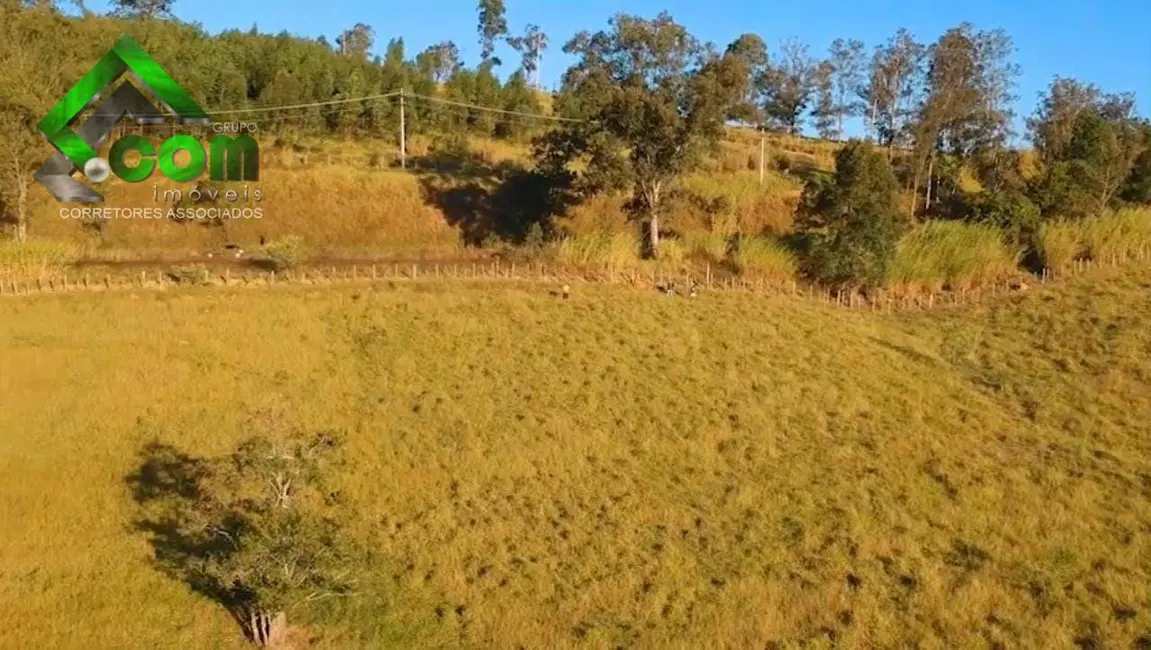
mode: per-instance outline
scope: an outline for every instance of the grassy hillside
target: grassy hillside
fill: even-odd
[[[372,549],[357,597],[323,603],[304,620],[319,647],[700,647],[721,640],[732,647],[869,646],[1144,647],[1151,643],[1151,366],[1151,271],[1143,268],[1043,287],[971,308],[910,315],[842,311],[798,300],[709,293],[694,301],[606,286],[579,286],[570,301],[556,300],[541,287],[435,285],[332,289],[204,290],[4,298],[0,305],[0,569],[0,647],[240,647],[239,630],[221,607],[158,572],[128,482],[153,439],[195,454],[223,453],[246,434],[249,415],[277,403],[304,427],[346,429],[357,459],[340,486],[357,504],[353,532]]]
[[[300,235],[317,249],[335,252],[370,251],[379,253],[450,252],[462,246],[469,223],[497,221],[524,210],[521,197],[499,194],[499,184],[509,170],[530,165],[528,145],[474,138],[468,145],[468,169],[458,168],[458,154],[442,154],[442,143],[421,136],[409,143],[411,170],[397,168],[397,144],[384,140],[300,139],[269,138],[261,144],[261,182],[249,184],[262,190],[264,201],[221,204],[230,207],[263,207],[264,219],[233,221],[223,228],[194,223],[119,220],[109,221],[102,245],[78,220],[59,218],[60,205],[38,184],[32,188],[35,207],[30,230],[33,236],[75,242],[93,249],[146,256],[157,251],[202,250],[231,240],[250,248],[262,237]],[[670,225],[687,233],[739,228],[753,234],[781,234],[789,229],[804,173],[817,166],[831,168],[828,143],[776,138],[767,154],[768,173],[760,185],[757,169],[760,145],[738,131],[721,144],[705,169],[685,179],[682,188],[691,198],[671,202]],[[634,232],[622,207],[623,197],[603,197],[576,208],[556,224],[575,234],[604,231]],[[107,181],[107,207],[169,207],[154,200],[156,188],[192,189],[193,184],[173,184],[157,173],[147,182],[132,184],[114,179]]]

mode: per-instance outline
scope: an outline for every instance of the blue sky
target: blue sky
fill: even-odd
[[[900,27],[907,27],[920,41],[931,42],[949,27],[967,20],[980,29],[1003,28],[1013,37],[1022,71],[1017,90],[1017,112],[1024,115],[1033,111],[1039,94],[1056,74],[1089,80],[1108,91],[1135,91],[1141,115],[1151,115],[1151,6],[1144,0],[965,0],[956,3],[933,0],[826,0],[819,2],[668,0],[507,0],[509,26],[514,34],[530,22],[538,25],[551,37],[552,45],[543,60],[542,77],[549,88],[571,61],[559,51],[565,41],[578,30],[603,28],[612,14],[624,12],[650,17],[665,9],[700,38],[724,45],[743,32],[756,32],[767,41],[770,50],[782,40],[793,36],[809,44],[813,55],[822,56],[835,37],[858,38],[870,47],[883,42]],[[453,39],[469,64],[478,59],[475,0],[382,1],[354,0],[175,0],[175,13],[183,20],[200,22],[211,32],[257,24],[261,31],[287,31],[308,37],[326,36],[330,39],[359,21],[374,27],[380,54],[391,36],[403,36],[409,56],[438,41]],[[516,55],[505,48],[500,53],[509,72],[516,64]],[[89,0],[91,10],[106,11],[107,0]]]

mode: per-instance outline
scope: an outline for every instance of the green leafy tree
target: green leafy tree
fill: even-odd
[[[769,65],[764,76],[759,80],[764,103],[764,112],[770,122],[792,134],[799,134],[802,130],[802,117],[811,99],[814,87],[816,64],[809,55],[807,46],[794,38],[784,42],[775,63]]]
[[[417,56],[416,65],[422,74],[431,78],[435,84],[444,84],[461,69],[459,49],[452,41],[445,41],[429,47]]]
[[[506,19],[506,8],[504,0],[479,0],[477,8],[478,12],[478,21],[477,30],[480,36],[481,58],[483,62],[490,62],[497,67],[501,63],[499,59],[493,56],[496,42],[508,34],[508,27]]]
[[[1096,86],[1074,79],[1057,76],[1043,95],[1035,114],[1026,120],[1031,141],[1042,162],[1049,163],[1064,159],[1073,136],[1076,122],[1079,115],[1097,105],[1102,95]]]
[[[1132,178],[1150,144],[1143,124],[1134,117],[1134,98],[1129,95],[1105,95],[1093,86],[1063,78],[1056,78],[1028,124],[1033,144],[1039,154],[1042,170],[1041,174],[1031,185],[1031,196],[1046,216],[1082,217],[1099,214],[1116,205],[1120,199],[1130,200]]]
[[[31,211],[30,192],[33,173],[49,154],[42,139],[37,133],[36,124],[74,79],[78,66],[73,64],[71,50],[53,47],[53,39],[69,39],[73,37],[73,25],[50,6],[25,7],[19,3],[0,2],[0,89],[0,225],[10,227],[14,239],[23,243],[27,236]]]
[[[281,418],[273,413],[260,414],[258,424],[267,431],[240,444],[230,455],[216,458],[196,458],[157,442],[145,447],[142,464],[130,480],[141,509],[140,528],[151,531],[158,565],[169,575],[218,600],[231,610],[252,640],[263,646],[283,642],[289,614],[319,599],[350,594],[354,585],[351,547],[341,529],[346,514],[340,493],[332,488],[331,480],[342,464],[340,436],[329,432],[310,434],[284,428]]]
[[[926,80],[926,92],[914,131],[916,168],[913,188],[916,198],[921,183],[924,188],[924,209],[928,213],[945,198],[937,189],[936,177],[938,169],[956,169],[953,159],[937,167],[940,156],[968,159],[982,151],[1004,147],[1010,132],[1012,89],[1019,67],[1009,59],[1014,50],[1010,37],[1003,30],[979,31],[965,23],[946,32],[929,50]]]
[[[495,77],[491,65],[481,65],[476,74],[473,92],[469,101],[474,104],[479,106],[496,109],[501,108],[502,100],[502,89],[499,80]],[[470,110],[469,125],[474,132],[484,136],[491,136],[494,132],[498,115],[492,111],[480,110]]]
[[[898,213],[897,182],[887,158],[866,143],[852,140],[836,154],[836,170],[833,177],[816,177],[805,188],[796,224],[797,231],[808,242],[807,261],[808,272],[819,280],[841,287],[877,288],[883,283],[901,231],[901,221]]]
[[[540,69],[543,54],[550,42],[548,37],[537,25],[529,24],[525,29],[523,36],[510,37],[506,40],[511,47],[521,54],[522,66],[528,82],[538,87],[540,86]]]
[[[1151,123],[1145,120],[1140,124],[1139,129],[1142,134],[1142,151],[1135,160],[1130,174],[1122,191],[1123,200],[1134,203],[1151,204]]]
[[[767,72],[768,58],[767,44],[757,34],[747,33],[740,36],[726,47],[725,56],[727,78],[724,83],[733,90],[735,101],[730,105],[729,119],[748,124],[764,127],[764,114],[757,102],[757,95],[761,89],[757,85]]]
[[[881,145],[891,148],[904,145],[910,136],[909,125],[915,114],[915,99],[922,82],[925,47],[914,39],[906,29],[900,29],[885,45],[877,47],[871,58],[867,81],[858,91],[865,108],[865,124]]]
[[[837,139],[840,134],[838,107],[835,102],[834,81],[834,68],[830,62],[821,62],[815,69],[813,75],[813,87],[816,103],[812,110],[813,125],[820,137],[827,139]]]
[[[841,137],[844,131],[844,120],[859,113],[859,104],[856,98],[863,83],[864,53],[864,46],[862,42],[854,39],[848,40],[837,38],[830,45],[830,56],[825,65],[830,68],[829,74],[833,91],[831,104],[835,122],[835,138]]]
[[[339,53],[345,56],[356,57],[360,59],[367,59],[375,41],[375,33],[372,27],[363,23],[358,23],[353,27],[344,31],[337,37],[336,42]]]
[[[114,13],[119,15],[136,16],[148,18],[171,16],[174,0],[113,0]]]
[[[1144,143],[1143,134],[1128,115],[1109,116],[1102,110],[1087,110],[1078,116],[1068,150],[1072,175],[1078,188],[1086,200],[1089,212],[1093,214],[1101,214],[1112,205],[1129,177],[1137,159],[1143,152]]]
[[[567,125],[542,148],[543,163],[570,171],[574,162],[582,163],[585,187],[631,189],[630,208],[647,232],[648,252],[655,256],[659,252],[663,203],[674,180],[700,163],[700,154],[720,139],[728,109],[738,99],[737,90],[726,84],[723,69],[734,60],[707,50],[666,12],[650,20],[628,15],[615,16],[605,31],[578,33],[563,49],[578,60],[565,74],[557,108],[568,117],[584,119],[584,123]]]
[[[502,93],[503,110],[528,114],[540,114],[540,109],[538,99],[527,82],[524,71],[516,71],[503,86]],[[532,126],[528,121],[532,118],[525,118],[514,115],[506,114],[499,117],[496,129],[496,135],[506,138],[517,138],[522,137],[531,131]]]

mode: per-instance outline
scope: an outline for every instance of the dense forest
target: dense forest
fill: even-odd
[[[81,5],[60,7],[49,1],[0,0],[0,205],[10,223],[23,224],[30,173],[45,155],[34,127],[37,120],[122,33],[131,34],[210,111],[227,120],[227,109],[321,104],[268,112],[259,118],[266,131],[396,139],[400,127],[396,91],[441,101],[410,101],[405,114],[407,133],[468,135],[534,142],[535,170],[554,206],[611,189],[626,193],[654,253],[659,247],[661,205],[678,177],[694,168],[732,124],[791,134],[814,131],[827,140],[842,139],[848,119],[862,121],[868,148],[882,153],[877,164],[870,154],[847,154],[885,178],[890,166],[902,221],[961,219],[995,223],[1014,241],[1025,241],[1045,219],[1089,217],[1122,205],[1151,203],[1151,123],[1136,115],[1133,95],[1097,87],[1086,80],[1056,77],[1027,121],[1027,134],[1013,134],[1017,66],[1010,34],[961,23],[928,43],[904,29],[872,47],[851,38],[836,39],[823,57],[795,39],[771,44],[750,32],[725,45],[701,42],[666,13],[650,18],[618,14],[603,29],[575,34],[561,48],[576,59],[551,97],[539,87],[538,70],[552,39],[534,24],[512,32],[504,0],[479,0],[476,27],[482,58],[468,66],[451,40],[411,53],[399,36],[380,47],[373,27],[357,23],[330,40],[235,29],[213,35],[174,16],[172,0],[120,0],[111,15],[95,15]],[[840,187],[840,198],[829,198],[835,184],[848,179],[811,178],[800,209],[813,229],[827,231],[826,215],[851,202],[859,187]],[[519,61],[501,61],[494,52],[504,42],[520,55]],[[864,170],[852,183],[887,186]],[[1027,148],[1011,147],[1015,135],[1026,135]]]

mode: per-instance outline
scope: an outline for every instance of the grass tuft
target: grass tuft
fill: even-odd
[[[80,247],[68,242],[45,240],[30,240],[23,243],[8,241],[0,243],[0,279],[35,278],[55,274],[78,261],[82,254]]]
[[[552,245],[551,253],[560,264],[582,267],[623,269],[637,267],[640,263],[640,244],[636,235],[629,233],[612,233],[601,232],[588,234],[569,236]]]
[[[762,237],[742,238],[732,258],[734,263],[742,274],[766,279],[780,284],[789,283],[798,276],[798,262],[794,254],[778,241],[770,238]]]
[[[1100,262],[1125,261],[1138,256],[1151,248],[1151,208],[1127,208],[1101,217],[1079,220],[1062,220],[1043,225],[1039,238],[1039,252],[1045,266],[1056,272],[1063,271],[1076,260],[1087,259]]]
[[[979,288],[1003,281],[1017,274],[1021,252],[1011,250],[1005,242],[1000,231],[993,226],[953,221],[931,221],[913,230],[901,239],[888,274],[888,283],[893,289],[911,292],[937,292],[945,288],[960,290]]]

